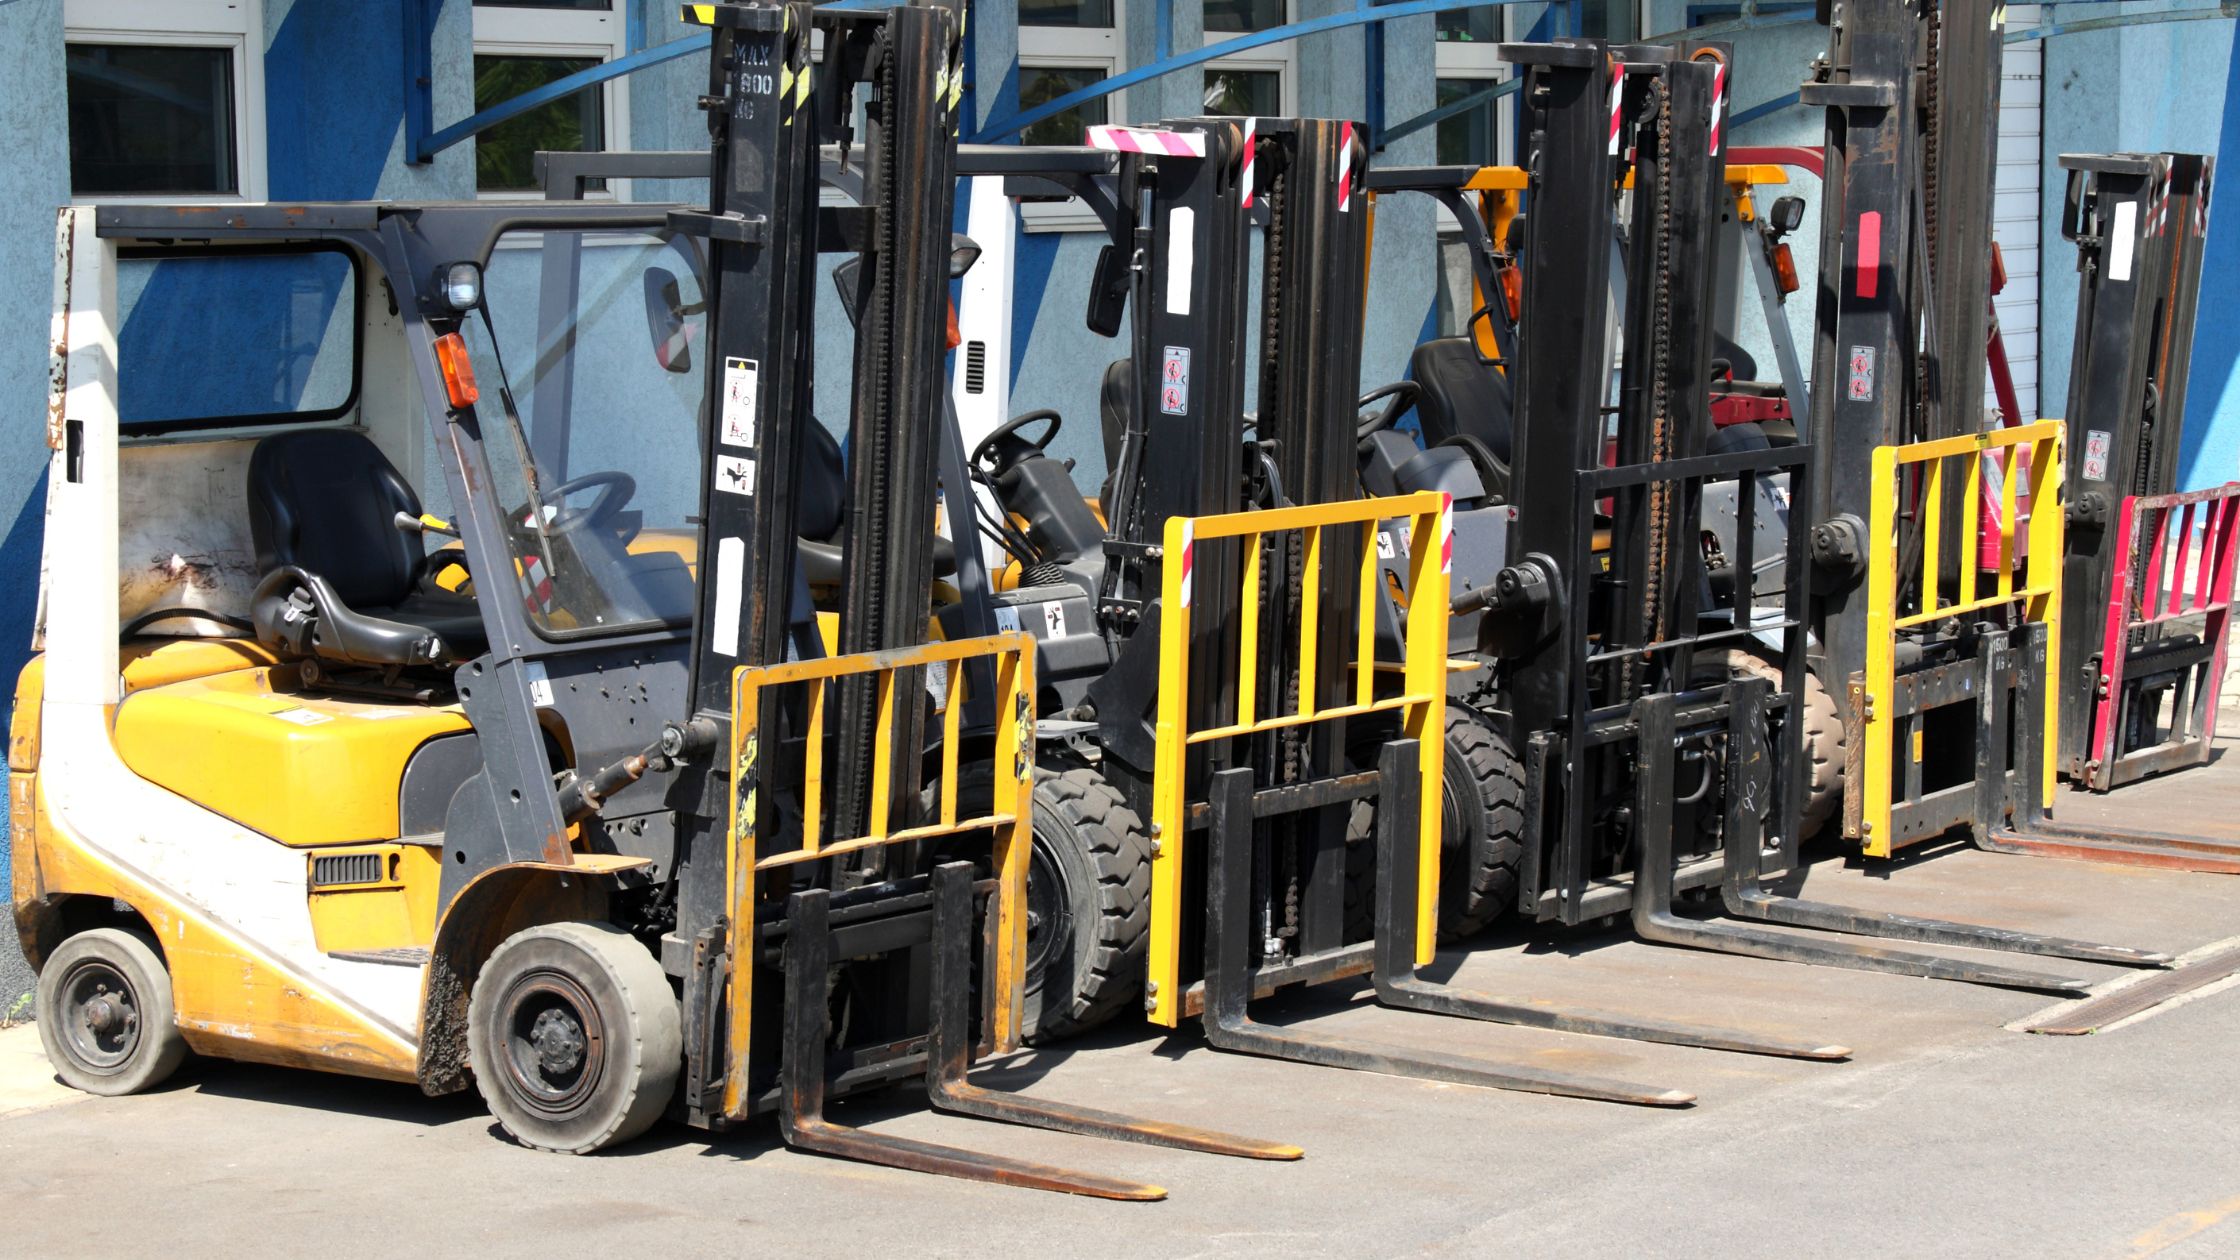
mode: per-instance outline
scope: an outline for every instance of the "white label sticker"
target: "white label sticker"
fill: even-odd
[[[2088,430],[2083,465],[2083,477],[2087,480],[2102,481],[2107,479],[2108,462],[2112,443],[2111,435],[2108,431]]]
[[[759,368],[755,360],[728,357],[725,362],[721,441],[728,446],[751,447],[755,444],[756,414]]]
[[[740,614],[744,591],[745,547],[743,538],[723,537],[717,543],[716,566],[715,611],[710,643],[712,650],[723,655],[737,657]]]
[[[755,462],[752,458],[717,454],[714,484],[718,491],[747,496],[754,494]]]
[[[1067,625],[1063,603],[1059,601],[1052,601],[1042,605],[1043,620],[1047,637],[1054,638],[1064,637],[1067,633]]]
[[[313,726],[333,721],[333,715],[298,707],[276,711],[271,715],[280,720],[300,726]]]
[[[1016,632],[1022,627],[1018,610],[1015,606],[1004,605],[995,608],[995,619],[999,630],[1006,632]]]
[[[545,666],[540,662],[529,662],[526,672],[529,681],[533,704],[538,707],[551,707],[554,703],[554,693]]]
[[[1384,559],[1394,559],[1397,555],[1397,546],[1390,531],[1382,529],[1377,531],[1376,540],[1377,554]]]
[[[1169,211],[1168,262],[1166,281],[1165,310],[1169,314],[1187,317],[1191,312],[1191,286],[1194,276],[1194,211],[1186,206],[1176,206]]]
[[[2118,204],[2115,211],[2114,224],[2110,233],[2108,275],[2112,281],[2129,281],[2132,273],[2138,210],[2138,202],[2126,201]]]

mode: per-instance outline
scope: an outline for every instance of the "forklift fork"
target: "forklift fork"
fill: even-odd
[[[1162,1187],[913,1139],[874,1133],[826,1120],[826,1046],[829,1035],[828,988],[833,956],[829,915],[830,892],[821,888],[794,892],[788,899],[788,932],[783,951],[786,993],[784,1016],[785,1039],[779,1122],[784,1142],[797,1149],[905,1170],[1114,1200],[1149,1201],[1167,1197]],[[936,937],[959,924],[936,924]],[[940,1072],[929,1052],[928,1077]]]
[[[1636,702],[1634,714],[1641,738],[1636,804],[1643,847],[1633,902],[1634,925],[1644,938],[1666,943],[1762,958],[2052,993],[2079,993],[2089,986],[2085,979],[1847,941],[1794,935],[1734,924],[1707,923],[1681,917],[1673,910],[1671,828],[1672,758],[1666,754],[1676,736],[1673,696],[1649,695]],[[1748,792],[1729,793],[1722,893],[1726,910],[1739,917],[1836,933],[2060,957],[2118,965],[2165,966],[2167,955],[1994,927],[1853,908],[1779,895],[1764,887],[1759,817]],[[1728,739],[1730,766],[1767,758],[1763,716],[1771,686],[1769,679],[1737,679],[1729,688]]]
[[[1297,1160],[1304,1154],[1300,1147],[1183,1125],[1140,1119],[1099,1109],[1020,1096],[973,1085],[967,1078],[971,1047],[969,1020],[971,973],[972,868],[966,863],[949,863],[937,869],[933,877],[934,912],[930,1029],[927,1048],[926,1088],[936,1109],[992,1120],[1121,1141],[1261,1160]]]
[[[1244,767],[1215,772],[1209,788],[1206,955],[1203,1025],[1208,1041],[1218,1048],[1334,1068],[1423,1078],[1447,1083],[1657,1107],[1686,1106],[1695,1100],[1689,1092],[1320,1034],[1259,1023],[1247,1011],[1255,982],[1249,962],[1253,821],[1256,815],[1252,772]],[[1377,949],[1405,951],[1413,947],[1414,934],[1393,940],[1385,935],[1393,917],[1386,902],[1416,898],[1415,884],[1403,881],[1389,863],[1390,850],[1419,848],[1418,744],[1414,739],[1387,742],[1380,759],[1378,827],[1380,852]]]
[[[1379,877],[1374,981],[1379,999],[1387,1005],[1460,1017],[1571,1033],[1628,1039],[1742,1053],[1835,1062],[1850,1057],[1849,1047],[1705,1025],[1636,1018],[1530,1000],[1506,998],[1426,981],[1418,976],[1408,944],[1416,939],[1418,909],[1413,894],[1421,853],[1402,833],[1392,809],[1379,809],[1377,838]],[[1389,785],[1399,773],[1402,795],[1414,796],[1413,769],[1392,764],[1401,750],[1388,744],[1384,753],[1384,779]]]

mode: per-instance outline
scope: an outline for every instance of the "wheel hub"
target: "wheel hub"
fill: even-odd
[[[128,1061],[139,1042],[140,1021],[135,996],[123,976],[104,963],[88,962],[67,978],[63,989],[72,1035],[67,1038],[68,1047],[85,1067],[112,1072]]]
[[[581,1065],[586,1045],[583,1029],[572,1013],[558,1008],[542,1011],[534,1021],[530,1038],[542,1067],[548,1074],[559,1075],[573,1071]]]

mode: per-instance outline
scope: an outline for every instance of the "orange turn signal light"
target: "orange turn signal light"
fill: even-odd
[[[435,338],[434,347],[451,406],[456,410],[473,406],[479,396],[473,368],[464,338],[454,331]]]
[[[955,302],[952,297],[947,304],[945,349],[955,350],[962,342],[961,331]]]
[[[1499,274],[1499,281],[1509,320],[1515,324],[1521,317],[1521,269],[1513,265],[1504,268]]]
[[[1781,294],[1785,296],[1795,293],[1800,287],[1795,261],[1790,246],[1785,242],[1774,247],[1772,261],[1776,283]]]

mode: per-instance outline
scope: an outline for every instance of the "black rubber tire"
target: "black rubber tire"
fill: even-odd
[[[1803,739],[1808,789],[1801,813],[1801,838],[1810,840],[1829,824],[1841,806],[1843,793],[1842,775],[1847,748],[1846,730],[1831,697],[1817,675],[1808,670],[1803,691],[1805,721]],[[1728,652],[1729,671],[1733,677],[1764,677],[1778,689],[1782,684],[1781,668],[1751,652],[1736,650]]]
[[[1479,933],[1515,909],[1522,852],[1524,777],[1521,763],[1504,736],[1470,711],[1450,706],[1446,711],[1445,771],[1443,777],[1440,931],[1443,937],[1454,938]]]
[[[626,932],[605,923],[571,922],[540,925],[517,932],[500,945],[481,969],[470,995],[468,1029],[470,1060],[480,1092],[493,1115],[513,1138],[532,1148],[570,1154],[588,1153],[640,1136],[660,1118],[674,1096],[684,1063],[680,1005],[668,978],[651,952]],[[574,1068],[549,1072],[521,1034],[536,1027],[548,1012],[563,1026],[572,1019],[583,1044]],[[539,1100],[534,1091],[541,1085],[553,1096]]]
[[[1442,806],[1439,938],[1457,939],[1481,932],[1515,909],[1522,847],[1524,783],[1521,764],[1507,740],[1472,710],[1451,704],[1446,708]],[[1358,801],[1349,816],[1349,939],[1368,939],[1373,922],[1375,804]],[[1353,739],[1352,760],[1358,768],[1373,768],[1380,739],[1372,729]]]
[[[144,1091],[168,1079],[187,1058],[188,1048],[175,1022],[171,978],[154,941],[139,933],[119,928],[98,928],[73,935],[56,948],[40,968],[35,999],[36,1022],[46,1054],[64,1085],[99,1096],[122,1096]]]
[[[1026,969],[1023,1034],[1031,1043],[1044,1044],[1092,1029],[1140,1003],[1148,941],[1151,855],[1147,828],[1122,795],[1093,768],[1079,766],[1059,771],[1038,767],[1031,822],[1036,850],[1030,869],[1029,905],[1037,903],[1038,880],[1054,872],[1065,886],[1063,935],[1044,944],[1039,935],[1050,928],[1030,921],[1029,965]]]

